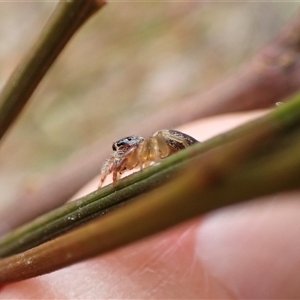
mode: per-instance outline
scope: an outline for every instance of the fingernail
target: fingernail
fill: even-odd
[[[271,199],[263,201],[257,201],[220,210],[207,216],[200,225],[197,234],[196,253],[204,267],[211,275],[221,282],[239,299],[294,298],[300,298],[300,241],[299,237],[300,229],[300,211],[299,194],[285,197],[285,199]]]

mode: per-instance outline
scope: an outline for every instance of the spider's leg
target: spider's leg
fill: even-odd
[[[139,161],[138,160],[137,153],[138,145],[137,145],[133,147],[132,147],[123,154],[121,158],[116,161],[115,166],[116,171],[122,174],[122,172],[126,170],[130,170],[136,167],[137,166]]]
[[[111,159],[106,160],[106,161],[103,165],[101,169],[100,177],[100,181],[98,187],[99,188],[101,188],[103,183],[108,175],[112,172],[113,165],[114,159],[114,157],[109,158]]]
[[[157,131],[153,136],[155,140],[156,138],[157,145],[159,152],[160,159],[161,158],[163,158],[169,156],[171,153],[172,152],[168,143],[166,139],[163,134],[163,131]]]
[[[149,146],[148,145],[149,151],[148,160],[149,162],[153,161],[154,162],[158,161],[161,157],[160,149],[160,145],[159,141],[157,137],[150,137],[148,142]]]
[[[121,177],[121,173],[119,172],[115,169],[113,171],[113,186],[116,187],[117,182],[120,178]]]
[[[138,150],[139,146],[138,144],[127,151],[124,156],[126,159],[126,169],[129,170],[136,168],[138,166],[139,162],[137,148]]]
[[[140,167],[141,171],[145,165],[146,166],[148,160],[149,154],[149,144],[148,140],[143,140],[139,145],[136,151],[137,152],[138,166]]]

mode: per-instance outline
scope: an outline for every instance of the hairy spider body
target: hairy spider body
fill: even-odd
[[[155,162],[187,147],[198,142],[197,140],[190,136],[181,132],[174,130],[159,130],[150,138],[146,139],[140,136],[129,136],[119,140],[112,145],[113,155],[104,164],[101,169],[101,176],[99,186],[100,188],[107,176],[111,173],[113,174],[113,185],[115,186],[122,173],[127,170],[131,170],[135,168],[143,169],[143,168],[148,166],[153,162]]]

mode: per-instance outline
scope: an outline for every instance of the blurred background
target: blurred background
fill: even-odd
[[[109,135],[112,130],[129,122],[137,125],[136,131],[127,134],[139,134],[138,128],[139,120],[177,103],[189,95],[207,90],[216,83],[234,72],[276,34],[295,12],[299,5],[295,3],[254,2],[183,2],[140,2],[112,1],[90,19],[73,38],[40,84],[26,108],[4,139],[0,149],[0,185],[1,193],[0,208],[6,205],[21,187],[33,188],[37,180],[50,172],[72,155]],[[56,5],[56,2],[41,2],[21,2],[9,1],[0,3],[0,89],[4,86],[7,79],[36,38]],[[112,142],[122,137],[112,135]],[[102,146],[110,148],[111,144]]]

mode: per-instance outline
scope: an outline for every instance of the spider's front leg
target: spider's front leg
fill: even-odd
[[[114,163],[115,158],[113,157],[109,158],[111,159],[106,160],[106,161],[103,165],[101,169],[100,176],[100,181],[98,187],[99,188],[101,188],[107,176],[111,173],[113,169]]]
[[[117,182],[120,178],[122,173],[117,171],[117,170],[115,167],[113,170],[113,186],[116,187]]]

